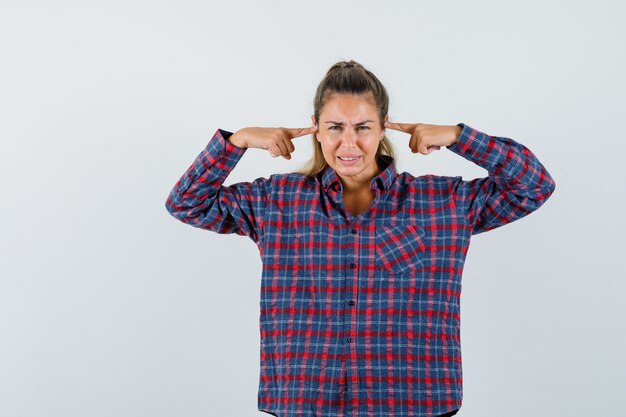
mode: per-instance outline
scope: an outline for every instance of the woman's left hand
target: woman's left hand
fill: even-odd
[[[413,153],[420,153],[427,155],[431,153],[435,150],[439,150],[443,146],[450,146],[456,142],[462,130],[460,126],[438,125],[418,123],[416,124],[390,122],[386,122],[384,127],[400,131],[411,135],[408,145]]]

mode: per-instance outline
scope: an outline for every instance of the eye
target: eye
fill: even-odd
[[[335,125],[329,127],[329,130],[336,130],[341,129],[341,126]],[[357,129],[370,130],[370,127],[366,126],[357,126]]]

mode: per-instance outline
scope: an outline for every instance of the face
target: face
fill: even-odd
[[[381,124],[378,112],[373,102],[373,97],[371,92],[366,95],[336,94],[329,97],[320,114],[320,119],[318,125],[317,139],[320,143],[325,160],[336,172],[344,183],[352,187],[357,186],[369,187],[370,180],[380,172],[374,158],[380,142],[384,136],[384,129]],[[313,115],[312,120],[315,125],[316,120]]]

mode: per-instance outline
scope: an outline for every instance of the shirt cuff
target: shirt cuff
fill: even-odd
[[[225,178],[228,173],[232,171],[247,149],[236,146],[226,139],[234,133],[218,128],[211,139],[193,163],[193,177],[199,176],[207,171],[213,171],[216,176]]]
[[[490,171],[496,168],[499,161],[507,153],[502,153],[502,148],[496,139],[463,123],[458,123],[457,126],[463,128],[456,142],[446,148],[472,162]]]
[[[446,148],[458,153],[465,149],[468,144],[467,142],[470,137],[470,134],[473,129],[463,123],[457,123],[456,127],[457,126],[462,128],[461,132],[458,137],[456,142],[450,145],[446,146]]]

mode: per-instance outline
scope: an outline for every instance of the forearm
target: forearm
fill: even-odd
[[[458,139],[449,149],[489,171],[489,176],[469,181],[462,181],[459,177],[455,187],[459,209],[463,211],[474,228],[474,234],[486,231],[521,218],[536,210],[548,199],[555,189],[555,181],[537,157],[525,146],[511,138],[492,136],[483,133],[461,123],[462,131]]]
[[[187,170],[176,183],[168,195],[166,202],[166,208],[171,215],[180,220],[195,226],[201,222],[206,223],[208,219],[199,219],[202,214],[207,215],[207,209],[213,202],[220,188],[230,172],[246,150],[237,147],[227,140],[233,133],[218,129],[203,151],[199,154]]]

